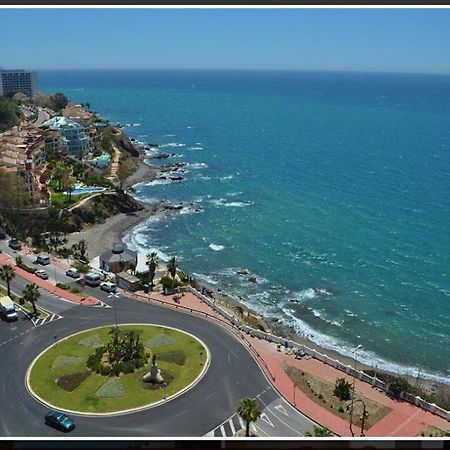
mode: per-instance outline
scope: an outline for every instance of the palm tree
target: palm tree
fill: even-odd
[[[15,262],[17,266],[19,266],[23,264],[23,258],[20,256],[16,256],[15,258]]]
[[[330,437],[335,435],[327,428],[325,427],[314,426],[314,428],[313,433],[309,432],[307,432],[306,431],[305,436],[316,437]]]
[[[0,279],[1,279],[7,283],[7,292],[9,297],[11,296],[10,287],[10,283],[13,279],[15,277],[15,273],[13,269],[13,268],[8,265],[2,265],[0,268]]]
[[[246,437],[249,437],[250,427],[251,422],[255,422],[261,415],[261,411],[259,406],[255,398],[247,398],[242,400],[241,399],[239,406],[237,410],[238,415],[246,422]]]
[[[153,253],[147,254],[147,260],[146,264],[149,268],[149,275],[151,288],[153,288],[154,284],[153,283],[155,275],[156,270],[159,264],[159,259],[156,252],[151,252]]]
[[[175,278],[177,270],[177,262],[176,257],[171,257],[173,258],[170,258],[167,264],[167,269],[173,279]]]
[[[34,314],[38,314],[37,313],[36,303],[40,296],[41,295],[37,285],[33,283],[26,285],[22,293],[23,295],[23,299],[26,301],[30,302],[32,305]]]

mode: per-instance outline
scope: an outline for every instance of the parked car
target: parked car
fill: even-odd
[[[74,420],[65,414],[57,411],[52,411],[45,415],[45,423],[53,427],[65,432],[69,432],[75,428],[75,424]]]
[[[104,291],[105,291],[109,293],[115,293],[117,290],[116,285],[113,283],[108,282],[104,282],[100,284],[100,288]]]
[[[36,260],[35,263],[43,265],[49,265],[50,263],[50,257],[47,255],[39,255]]]
[[[35,273],[36,276],[42,279],[47,280],[48,278],[48,274],[43,270],[36,270]]]
[[[16,239],[17,238],[12,238],[9,242],[8,244],[10,248],[12,248],[14,250],[21,250],[22,246],[21,242]]]
[[[74,268],[69,268],[66,272],[66,276],[68,276],[72,278],[79,278],[80,274],[78,270]]]

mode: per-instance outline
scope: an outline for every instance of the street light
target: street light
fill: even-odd
[[[350,431],[353,438],[355,434],[352,427],[353,425],[353,411],[354,407],[355,387],[356,367],[356,355],[357,351],[361,348],[361,345],[359,345],[353,350],[352,350],[354,361],[353,381],[352,386],[351,404],[350,409],[351,407],[350,414]]]
[[[118,328],[117,317],[117,309],[116,305],[117,299],[121,298],[120,297],[119,293],[110,293],[108,296],[108,298],[113,298],[115,299],[113,303],[114,303],[113,310],[114,308],[114,313],[115,325],[116,329]]]

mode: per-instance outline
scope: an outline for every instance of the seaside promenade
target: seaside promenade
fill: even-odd
[[[159,294],[148,295],[140,293],[131,294],[121,291],[123,295],[149,302],[156,303],[169,308],[179,308],[191,313],[201,315],[210,320],[218,321],[236,335],[248,349],[258,363],[268,379],[275,388],[292,406],[322,426],[328,428],[336,434],[345,437],[351,437],[349,422],[329,411],[311,399],[300,388],[296,387],[284,369],[287,364],[293,366],[334,385],[337,378],[343,377],[352,384],[353,378],[346,374],[313,358],[296,359],[294,355],[285,352],[284,348],[279,351],[276,344],[241,332],[235,327],[225,321],[222,316],[190,292],[185,292],[179,303],[175,303],[171,296],[166,296]],[[444,419],[437,416],[405,401],[396,400],[388,397],[382,392],[369,384],[355,379],[355,392],[358,397],[362,397],[389,409],[389,412],[363,434],[368,437],[403,437],[418,436],[428,427],[450,431],[450,423]],[[360,429],[355,418],[353,428],[356,437],[360,435]]]

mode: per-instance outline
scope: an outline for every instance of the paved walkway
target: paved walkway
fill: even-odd
[[[286,354],[283,350],[278,352],[276,344],[240,332],[237,328],[233,327],[208,305],[189,292],[184,293],[179,303],[175,303],[172,296],[165,296],[161,294],[153,294],[147,295],[139,292],[131,295],[141,300],[156,302],[166,307],[175,308],[185,307],[200,315],[207,314],[211,320],[217,320],[235,333],[250,350],[269,380],[283,397],[292,405],[305,415],[341,436],[351,436],[349,422],[325,409],[311,399],[302,391],[294,386],[284,369],[286,363],[304,370],[309,373],[333,384],[338,377],[345,377],[350,383],[354,379],[346,374],[313,358],[296,359],[294,355]],[[365,431],[365,435],[373,437],[390,436],[397,437],[418,436],[427,424],[450,431],[450,425],[448,421],[407,402],[391,399],[374,387],[357,379],[355,383],[355,391],[357,395],[363,396],[379,404],[389,407],[391,411],[369,429]],[[358,426],[353,426],[355,433],[358,437]]]
[[[41,288],[46,290],[64,299],[76,304],[81,304],[87,306],[96,306],[101,304],[101,302],[95,298],[90,296],[83,298],[66,290],[60,288],[28,272],[27,271],[16,266],[11,263],[9,255],[2,253],[0,256],[0,264],[4,265],[5,264],[11,266],[17,274],[31,283],[35,284]]]

